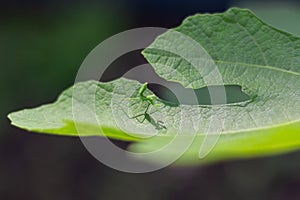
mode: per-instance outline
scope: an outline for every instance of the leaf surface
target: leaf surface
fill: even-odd
[[[186,135],[191,134],[196,136],[193,143],[180,159],[178,163],[186,164],[265,155],[290,151],[299,148],[300,140],[299,136],[300,128],[300,100],[300,38],[277,29],[265,23],[248,10],[233,8],[222,14],[199,14],[186,18],[180,26],[165,33],[158,37],[143,53],[145,57],[159,75],[167,80],[176,81],[188,88],[198,89],[210,85],[240,85],[245,93],[250,96],[251,101],[244,103],[206,106],[192,105],[183,105],[175,106],[163,105],[158,109],[151,106],[151,116],[156,123],[161,120],[168,129],[158,131],[153,124],[146,120],[142,124],[132,117],[144,112],[146,106],[143,102],[127,99],[137,96],[141,84],[134,81],[122,79],[109,83],[102,83],[91,81],[77,84],[63,93],[55,103],[37,108],[17,112],[9,115],[13,125],[32,131],[74,136],[105,135],[114,138],[133,141],[143,140],[132,145],[131,150],[138,152],[152,151],[168,143],[178,134]],[[199,160],[197,156],[204,141],[210,138],[215,138],[220,134],[216,143],[212,143],[214,147],[210,153],[203,159]],[[173,148],[165,151],[161,155],[167,157],[181,148]],[[78,93],[72,101],[72,92],[75,88]],[[83,113],[78,117],[74,118],[74,104],[76,113]],[[146,140],[141,138],[159,134],[155,137]],[[161,158],[156,158],[154,162],[159,162]],[[80,130],[78,134],[78,125]]]

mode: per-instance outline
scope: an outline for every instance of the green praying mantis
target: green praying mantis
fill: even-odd
[[[131,117],[129,118],[132,119],[136,119],[141,123],[142,123],[146,120],[147,121],[151,124],[158,130],[167,129],[165,125],[164,127],[164,122],[160,121],[161,120],[156,120],[152,117],[151,116],[148,111],[149,111],[149,108],[151,105],[156,107],[156,106],[160,104],[155,104],[156,99],[157,100],[159,101],[159,100],[154,94],[145,96],[144,93],[146,91],[148,83],[146,81],[141,87],[138,93],[139,97],[135,98],[128,98],[131,100],[140,100],[143,102],[147,102],[147,106],[144,112],[144,113]],[[143,116],[145,117],[141,120],[139,120],[139,116],[140,117]]]

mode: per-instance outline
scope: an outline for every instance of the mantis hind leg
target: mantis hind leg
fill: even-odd
[[[135,116],[129,118],[131,119],[136,119],[138,122],[143,123],[145,121],[145,114],[144,113],[142,114],[137,115]],[[144,117],[141,121],[139,118],[139,117],[143,116],[144,116]]]
[[[146,117],[146,115],[150,106],[150,104],[148,104],[146,110],[145,109],[144,113],[131,117],[129,118],[132,119],[136,119],[138,122],[143,123],[145,121]],[[141,120],[138,118],[140,117],[143,116],[145,117]]]

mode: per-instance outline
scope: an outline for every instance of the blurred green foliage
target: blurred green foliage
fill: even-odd
[[[106,7],[97,8],[89,7],[75,7],[59,11],[56,13],[48,12],[41,14],[16,13],[8,14],[1,18],[0,29],[0,65],[1,69],[0,78],[0,90],[2,93],[0,100],[0,114],[1,112],[0,124],[3,124],[5,118],[8,112],[19,108],[36,106],[40,104],[52,101],[56,98],[61,91],[72,85],[78,68],[83,60],[92,49],[102,41],[108,37],[121,31],[126,25],[126,17],[122,16],[122,13]]]

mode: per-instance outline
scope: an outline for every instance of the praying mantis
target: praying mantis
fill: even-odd
[[[133,117],[129,117],[132,119],[136,119],[141,123],[142,123],[146,120],[147,121],[151,124],[158,130],[167,129],[165,125],[164,127],[164,122],[163,122],[159,120],[155,120],[148,112],[150,106],[157,106],[157,104],[155,104],[155,100],[159,100],[158,99],[154,94],[145,96],[144,93],[147,88],[148,83],[146,81],[141,87],[138,93],[139,97],[135,98],[129,98],[132,100],[140,100],[143,102],[147,102],[147,106],[145,111],[144,112],[144,113],[137,115]],[[139,120],[138,118],[142,116],[144,116],[143,120]]]

